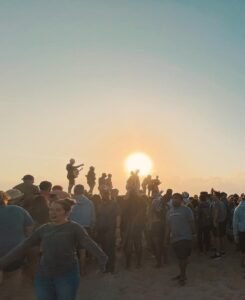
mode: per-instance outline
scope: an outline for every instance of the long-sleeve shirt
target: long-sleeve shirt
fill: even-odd
[[[236,208],[234,212],[233,219],[233,232],[234,236],[237,236],[239,232],[245,232],[245,201],[241,201],[239,205]]]
[[[76,203],[74,207],[73,207],[69,217],[70,220],[76,222],[82,226],[90,228],[94,226],[96,221],[95,212],[95,210],[93,202],[86,197],[84,196],[75,196]]]
[[[107,257],[103,251],[98,246],[88,235],[84,229],[79,224],[72,222],[68,222],[60,225],[49,223],[44,225],[38,229],[27,239],[8,254],[0,259],[0,269],[5,268],[19,257],[21,257],[31,246],[40,245],[41,251],[41,257],[39,265],[39,272],[45,277],[62,275],[71,271],[78,262],[76,254],[76,250],[84,248],[96,257],[102,270],[104,271],[107,261]]]

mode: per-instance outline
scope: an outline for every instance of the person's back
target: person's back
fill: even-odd
[[[192,231],[191,222],[194,218],[191,209],[185,206],[182,205],[178,207],[173,207],[169,210],[168,215],[169,225],[171,229],[172,237],[173,241],[175,242],[181,240],[192,240]]]
[[[40,227],[39,226],[49,222],[49,208],[46,199],[41,195],[37,195],[39,196],[35,196],[32,200],[29,208],[28,211],[33,219],[36,227]]]
[[[218,223],[222,223],[226,221],[227,215],[227,210],[225,205],[224,202],[219,199],[217,201],[216,199],[214,206],[214,210],[216,210],[216,214],[217,220]]]
[[[26,235],[25,229],[33,224],[32,220],[29,214],[22,208],[14,205],[8,206],[0,206],[0,256],[5,255],[9,251],[16,246],[25,239]]]
[[[213,225],[212,224],[211,208],[209,203],[206,201],[201,201],[198,208],[198,226],[200,226],[202,228],[209,226]]]
[[[76,200],[76,204],[73,206],[69,219],[75,222],[76,222],[82,226],[90,228],[94,226],[95,220],[95,211],[94,207],[93,202],[83,195],[77,195],[73,198]]]
[[[97,220],[97,230],[106,230],[113,231],[116,229],[117,209],[117,204],[113,201],[112,200],[108,201],[104,201],[102,200],[98,207]]]
[[[245,200],[242,200],[239,205],[235,208],[233,219],[233,224],[234,236],[236,236],[238,232],[245,232]]]

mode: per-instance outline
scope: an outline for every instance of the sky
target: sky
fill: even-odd
[[[177,191],[187,191],[194,193],[213,188],[230,192],[244,192],[245,174],[245,141],[243,135],[245,128],[245,102],[244,98],[245,68],[245,1],[209,0],[204,1],[188,0],[89,0],[66,0],[20,1],[0,1],[0,31],[1,39],[0,62],[0,110],[1,142],[0,163],[2,172],[0,189],[7,189],[20,182],[24,174],[34,174],[37,183],[47,179],[56,184],[67,185],[65,166],[71,157],[86,165],[79,182],[85,183],[84,175],[91,165],[95,165],[97,175],[106,172],[113,174],[114,185],[124,192],[126,176],[124,162],[129,154],[140,151],[150,156],[154,164],[153,175],[160,175],[163,190],[170,187]]]

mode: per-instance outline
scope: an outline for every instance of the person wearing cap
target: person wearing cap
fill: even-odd
[[[83,164],[82,164],[75,166],[75,159],[72,158],[68,164],[66,166],[67,174],[67,178],[69,182],[68,191],[69,194],[71,194],[72,189],[75,184],[75,180],[78,176],[81,169],[78,169],[85,165]]]
[[[22,200],[21,198],[19,202],[18,204],[21,206],[26,207],[28,206],[28,204],[29,200],[34,196],[39,193],[39,188],[35,185],[34,184],[34,177],[31,175],[26,175],[22,178],[23,182],[23,183],[17,185],[12,189],[16,189],[22,192],[23,194]]]
[[[30,235],[32,229],[33,221],[31,217],[27,211],[20,207],[15,205],[8,205],[8,202],[14,200],[16,196],[20,196],[20,192],[15,190],[10,190],[6,193],[0,190],[0,258],[4,256],[18,245],[23,241]],[[1,290],[6,297],[10,297],[7,299],[16,299],[22,291],[21,287],[22,283],[21,279],[22,277],[21,267],[22,267],[24,261],[24,257],[20,257],[12,262],[9,266],[3,269],[3,290]]]
[[[240,248],[241,256],[241,265],[244,269],[245,265],[245,196],[243,193],[240,198],[241,200],[239,204],[235,209],[233,217],[233,229],[234,239],[237,244],[239,244]]]
[[[8,204],[9,205],[13,205],[18,204],[21,199],[22,199],[24,195],[20,190],[16,189],[11,189],[6,192],[6,193],[9,199]]]

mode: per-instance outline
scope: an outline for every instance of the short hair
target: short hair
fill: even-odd
[[[73,205],[75,204],[73,200],[67,198],[65,199],[60,200],[56,200],[52,203],[54,204],[58,204],[61,205],[65,212],[68,213],[71,211]]]
[[[178,193],[176,193],[172,195],[172,198],[177,198],[182,201],[183,201],[183,198],[182,194]]]
[[[39,186],[40,190],[43,191],[50,191],[52,187],[52,183],[48,181],[42,181]]]
[[[76,185],[74,188],[74,193],[77,194],[83,194],[84,192],[84,186],[79,184],[80,185]]]
[[[56,185],[52,187],[52,191],[63,191],[63,187],[59,185]]]

